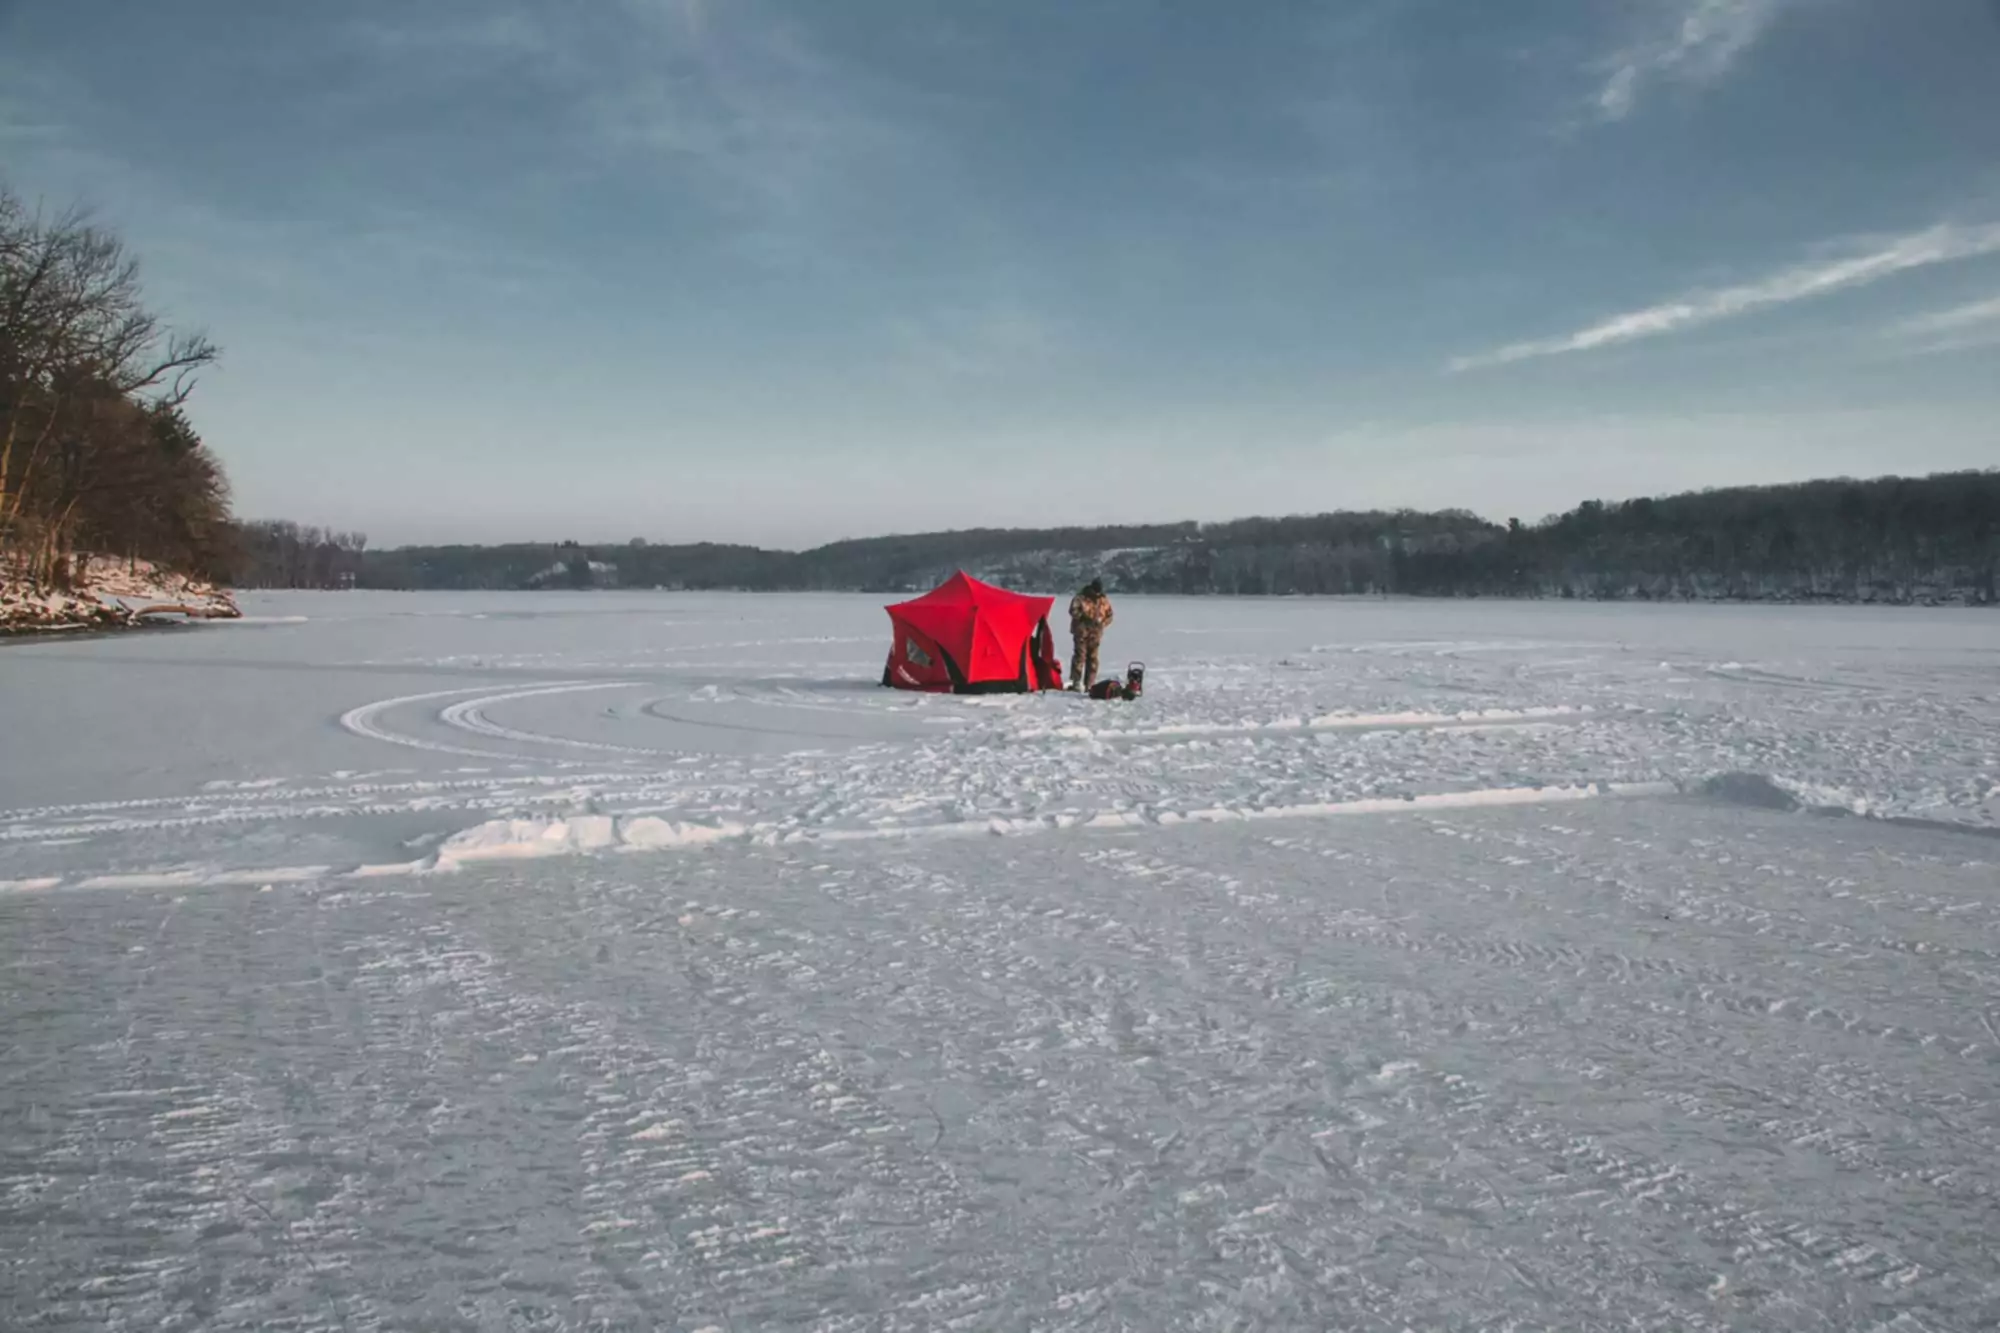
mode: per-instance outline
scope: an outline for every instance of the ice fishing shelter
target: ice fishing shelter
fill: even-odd
[[[895,634],[881,683],[886,686],[918,691],[965,693],[1025,692],[1061,688],[1062,677],[1048,621],[1055,598],[1026,596],[981,582],[960,571],[928,594],[886,607]]]

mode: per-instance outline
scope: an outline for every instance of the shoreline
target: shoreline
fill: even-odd
[[[241,618],[241,612],[231,590],[156,567],[148,562],[92,557],[82,562],[72,591],[37,591],[18,577],[0,577],[0,640],[117,633],[174,624]]]
[[[12,646],[42,643],[105,639],[139,633],[185,632],[200,627],[211,619],[225,620],[229,617],[183,618],[172,619],[148,617],[127,622],[22,626],[0,625],[0,650]]]

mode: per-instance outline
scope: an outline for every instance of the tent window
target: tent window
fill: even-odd
[[[914,639],[907,639],[905,649],[906,659],[924,668],[930,668],[933,664],[932,659],[918,645]]]

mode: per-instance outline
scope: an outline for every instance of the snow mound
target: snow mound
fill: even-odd
[[[745,835],[749,830],[726,822],[715,825],[677,823],[649,815],[620,819],[606,815],[584,815],[553,819],[505,818],[490,820],[450,836],[439,849],[435,868],[448,871],[469,862],[524,859],[617,851],[643,851],[688,848]]]
[[[605,850],[617,844],[615,821],[609,816],[587,815],[563,819],[546,820],[512,818],[490,820],[450,836],[440,848],[437,860],[440,869],[471,861],[535,858],[562,854]]]
[[[725,821],[712,825],[670,821],[653,816],[641,816],[621,821],[618,830],[619,845],[630,850],[656,850],[691,847],[746,836],[749,830],[743,826]]]

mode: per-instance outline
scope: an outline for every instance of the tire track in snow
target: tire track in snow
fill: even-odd
[[[488,691],[488,684],[455,691],[433,691],[424,695],[403,695],[397,699],[382,699],[340,714],[341,730],[374,741],[442,755],[460,755],[477,759],[506,759],[520,763],[547,763],[542,757],[495,751],[479,751],[420,739],[385,729],[376,719],[391,709]],[[635,688],[639,681],[549,681],[528,689],[483,697],[462,705],[462,711],[445,709],[439,719],[463,731],[549,745],[575,745],[584,749],[625,749],[584,741],[573,741],[525,733],[511,733],[482,720],[479,709],[507,701],[547,695],[579,695],[588,691],[615,691]],[[665,751],[639,751],[648,755],[664,755]],[[468,723],[468,717],[478,717],[478,723]]]
[[[852,732],[815,730],[798,726],[776,726],[698,718],[666,710],[666,699],[655,699],[642,704],[639,711],[657,720],[690,727],[742,733],[796,737],[802,740],[833,740],[862,742],[871,738],[855,736]]]
[[[338,726],[354,735],[388,744],[429,752],[490,759],[500,759],[518,762],[531,760],[535,757],[516,753],[477,750],[418,739],[385,729],[376,720],[381,714],[406,705],[462,696],[490,690],[491,686],[474,686],[402,696],[372,702],[349,710],[338,719]],[[583,682],[544,682],[545,685],[577,685]]]
[[[590,689],[636,688],[640,682],[607,682],[598,686],[555,685],[515,691],[462,701],[440,711],[439,720],[449,726],[490,738],[644,757],[673,757],[683,752],[576,739],[508,727],[491,721],[484,712],[493,705],[522,699],[581,692]]]
[[[732,687],[729,702],[789,711],[814,712],[845,716],[873,718],[899,718],[911,711],[907,700],[897,700],[880,707],[852,707],[824,701],[817,695],[795,687],[777,683],[762,683],[754,685]]]

